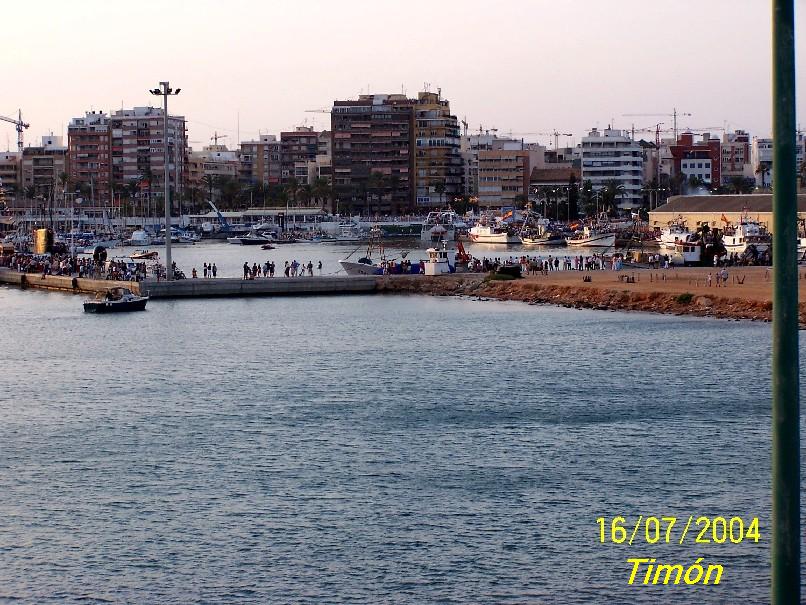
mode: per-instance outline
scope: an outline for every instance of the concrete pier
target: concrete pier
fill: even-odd
[[[104,292],[109,288],[119,286],[126,287],[134,292],[155,298],[223,297],[299,295],[322,295],[374,293],[377,288],[375,276],[322,276],[287,278],[283,277],[248,280],[237,278],[193,279],[166,281],[147,280],[139,282],[101,280],[18,272],[0,268],[0,282],[25,288],[46,289],[77,293],[89,293]]]
[[[105,292],[108,288],[118,286],[127,287],[134,292],[138,291],[137,282],[114,281],[51,275],[44,276],[36,273],[21,273],[0,267],[0,283],[18,286],[24,288],[30,288],[54,290],[77,293],[88,293]]]
[[[189,279],[168,282],[164,281],[147,280],[139,283],[139,292],[152,298],[225,297],[298,295],[310,295],[372,293],[376,291],[376,279],[372,276],[316,276],[288,278],[283,277],[248,280],[237,278]]]

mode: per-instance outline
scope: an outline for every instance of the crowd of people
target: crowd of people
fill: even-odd
[[[550,255],[546,258],[537,256],[524,255],[517,257],[511,256],[507,258],[496,257],[492,258],[472,259],[469,267],[471,271],[478,272],[496,271],[503,265],[520,265],[522,272],[535,275],[540,274],[546,275],[550,272],[559,271],[583,271],[606,270],[620,271],[623,267],[624,259],[620,253],[607,258],[604,254],[594,254],[590,256],[558,256]]]
[[[0,265],[22,273],[34,273],[44,275],[69,276],[73,277],[125,281],[140,281],[146,278],[149,273],[146,263],[129,263],[119,260],[97,260],[92,257],[79,257],[66,254],[55,254],[37,255],[25,253],[14,253],[0,256]]]

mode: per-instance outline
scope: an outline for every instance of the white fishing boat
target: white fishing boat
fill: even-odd
[[[585,226],[582,231],[579,231],[565,240],[568,246],[573,247],[602,247],[609,248],[615,245],[616,234],[608,229]]]
[[[459,222],[456,213],[452,211],[431,211],[427,216],[421,228],[421,241],[427,242],[454,241],[456,237],[456,230]]]
[[[123,242],[124,245],[131,246],[148,246],[152,244],[152,240],[149,234],[144,230],[135,230],[131,235],[131,237]]]
[[[685,242],[689,241],[693,234],[681,223],[677,222],[673,222],[661,231],[656,240],[662,249],[671,250],[675,249],[676,242],[680,241]]]
[[[769,249],[771,242],[771,235],[755,220],[746,215],[741,217],[738,225],[734,227],[728,227],[724,230],[722,241],[725,248],[729,254],[734,253],[741,255],[752,245],[755,246],[757,252],[762,253]]]
[[[518,235],[511,232],[506,225],[501,224],[499,225],[494,224],[484,216],[480,222],[469,230],[468,235],[469,239],[475,243],[498,244],[516,244],[521,243],[521,239]]]
[[[427,249],[428,258],[423,263],[423,274],[432,276],[456,272],[456,252],[447,248],[447,244],[443,241],[441,247]]]
[[[380,227],[376,225],[371,228],[367,248],[366,255],[356,261],[352,261],[348,258],[339,261],[340,267],[349,275],[382,275],[394,261],[386,259],[383,246],[381,242],[382,233]],[[377,253],[378,261],[372,257]]]
[[[699,265],[701,261],[702,248],[699,242],[692,242],[688,240],[684,241],[679,239],[673,246],[673,252],[670,256],[670,264],[686,266],[695,265]]]

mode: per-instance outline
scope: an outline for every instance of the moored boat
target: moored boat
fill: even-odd
[[[517,235],[511,232],[504,226],[496,226],[482,223],[476,225],[469,230],[468,235],[469,239],[475,243],[502,244],[514,244],[521,243],[521,238]]]
[[[615,244],[616,234],[611,231],[585,226],[582,230],[569,237],[565,240],[568,246],[573,247],[613,247]]]

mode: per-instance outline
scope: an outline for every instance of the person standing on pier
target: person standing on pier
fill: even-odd
[[[205,278],[205,280],[208,276],[208,266],[206,262],[203,265],[203,278]]]
[[[313,264],[310,260],[307,266],[308,271],[308,275],[312,277],[313,275]]]
[[[318,261],[318,270],[320,276],[322,273],[322,260]]]
[[[215,278],[217,274],[217,268],[215,263],[213,263],[212,268],[212,277]]]
[[[243,279],[248,279],[249,273],[249,267],[248,262],[244,262],[243,267]]]

